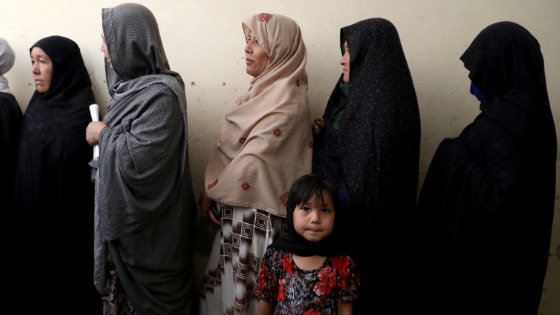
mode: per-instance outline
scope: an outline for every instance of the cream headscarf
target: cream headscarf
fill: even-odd
[[[278,216],[286,216],[285,206],[288,190],[292,183],[300,176],[311,172],[312,142],[309,102],[307,97],[308,81],[306,70],[307,53],[300,29],[296,22],[289,18],[278,14],[261,13],[252,16],[242,24],[244,31],[252,30],[259,43],[269,57],[269,62],[262,74],[253,78],[248,91],[238,99],[231,110],[225,117],[225,122],[207,166],[205,179],[208,196],[219,202],[232,205],[261,209]]]
[[[9,71],[12,67],[14,63],[15,59],[15,54],[13,50],[9,44],[4,38],[0,37],[0,92],[13,94],[12,93],[9,88],[7,79],[2,75]]]

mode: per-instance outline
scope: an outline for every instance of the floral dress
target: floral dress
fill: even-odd
[[[328,257],[320,268],[312,270],[303,270],[297,267],[292,258],[292,254],[288,252],[274,248],[269,248],[264,255],[254,292],[255,297],[275,304],[274,314],[297,314],[312,315],[337,314],[337,301],[352,302],[358,297],[359,277],[355,263],[349,256],[340,256]]]

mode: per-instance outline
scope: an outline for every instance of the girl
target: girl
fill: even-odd
[[[326,178],[315,174],[302,176],[294,182],[289,192],[287,204],[287,215],[288,233],[269,246],[262,260],[259,275],[254,292],[259,301],[257,314],[352,314],[352,301],[358,297],[359,279],[355,263],[349,256],[341,254],[341,246],[337,246],[335,232],[336,205],[338,200],[336,187]]]

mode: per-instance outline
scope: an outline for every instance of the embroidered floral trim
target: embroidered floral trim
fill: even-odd
[[[268,22],[272,17],[272,15],[268,13],[260,13],[258,16],[258,21],[263,22]]]
[[[243,190],[247,190],[250,189],[251,186],[250,185],[248,182],[244,182],[241,186],[241,187]]]
[[[211,189],[217,185],[218,181],[218,179],[217,179],[211,183],[207,186],[207,189]]]
[[[281,130],[279,129],[281,128],[275,128],[273,132],[274,136],[276,137],[280,137],[282,134]]]

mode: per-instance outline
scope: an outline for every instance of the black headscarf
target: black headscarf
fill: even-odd
[[[339,106],[339,100],[343,95],[339,87],[340,78],[336,85],[328,102],[323,116],[325,123],[322,133],[315,138],[313,164],[314,172],[325,175],[338,185],[345,187],[350,207],[346,210],[358,215],[368,232],[353,241],[360,243],[371,243],[371,227],[375,224],[381,224],[386,218],[408,210],[414,207],[417,189],[420,134],[419,110],[412,80],[397,31],[391,22],[381,18],[373,18],[342,28],[340,42],[341,52],[344,53],[343,45],[346,40],[350,51],[350,90],[347,103],[341,118],[338,130],[333,129],[330,119],[332,110]]]
[[[92,156],[92,149],[85,140],[85,129],[90,120],[89,105],[95,102],[90,79],[78,46],[73,40],[60,36],[52,36],[41,39],[30,48],[39,47],[52,59],[52,73],[51,84],[48,91],[42,94],[35,91],[30,101],[24,116],[18,150],[18,164],[16,172],[15,194],[19,216],[28,219],[37,226],[48,227],[52,221],[62,222],[65,216],[76,212],[76,205],[84,205],[84,199],[88,200],[88,206],[93,204],[93,187],[90,180],[88,162]]]

